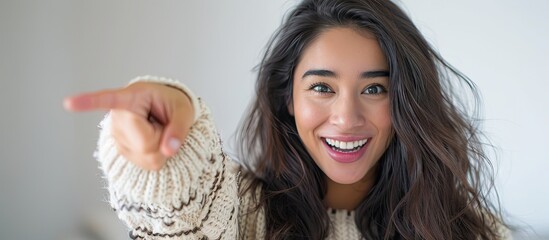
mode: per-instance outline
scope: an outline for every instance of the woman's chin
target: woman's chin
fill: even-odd
[[[364,176],[364,175],[359,176],[349,175],[351,174],[333,173],[334,174],[329,173],[325,173],[328,178],[332,181],[339,184],[347,185],[356,183],[360,181]]]

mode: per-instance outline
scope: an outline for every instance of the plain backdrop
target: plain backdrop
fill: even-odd
[[[209,104],[224,141],[231,150],[232,135],[251,97],[255,78],[254,68],[259,62],[264,46],[284,15],[297,2],[293,0],[240,0],[222,1],[200,0],[172,1],[81,1],[55,0],[49,1],[1,0],[0,8],[0,239],[127,239],[127,231],[106,203],[105,183],[92,155],[98,135],[97,125],[104,113],[69,114],[62,109],[63,96],[79,92],[124,86],[132,78],[138,75],[151,74],[181,79]],[[483,95],[484,111],[484,128],[495,147],[496,153],[492,155],[498,169],[497,180],[502,205],[511,221],[525,229],[516,239],[541,239],[549,234],[549,155],[546,148],[549,131],[548,89],[549,23],[549,0],[491,0],[479,1],[402,0],[401,4],[428,39],[446,59],[476,82]]]

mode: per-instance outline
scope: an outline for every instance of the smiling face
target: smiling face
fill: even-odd
[[[293,100],[289,108],[290,112],[295,118],[298,133],[308,152],[329,179],[340,184],[353,184],[362,180],[367,181],[374,176],[371,171],[386,149],[392,137],[392,129],[388,91],[389,82],[387,61],[376,38],[365,32],[359,32],[351,28],[332,28],[324,31],[304,50],[294,72],[293,81]]]

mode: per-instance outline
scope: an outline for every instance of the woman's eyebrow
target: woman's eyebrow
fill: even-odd
[[[379,70],[375,71],[371,71],[363,72],[361,75],[362,78],[368,78],[385,77],[389,77],[389,71],[383,70]]]
[[[337,76],[333,71],[321,69],[314,69],[306,71],[303,75],[302,78],[302,79],[309,76],[313,76],[328,77],[335,77]]]
[[[305,72],[302,77],[303,78],[310,76],[331,77],[337,77],[336,73],[332,71],[323,69],[313,69]],[[388,77],[389,75],[389,71],[383,70],[376,70],[374,71],[368,71],[364,72],[361,74],[361,78],[369,78],[384,77]]]

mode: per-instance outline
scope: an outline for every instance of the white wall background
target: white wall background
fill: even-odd
[[[155,74],[181,79],[208,102],[224,139],[228,142],[251,96],[255,75],[252,69],[259,61],[263,47],[285,13],[296,1],[291,0],[175,1],[80,1],[58,0],[48,1],[2,0],[0,7],[0,239],[127,239],[127,233],[105,202],[104,183],[92,155],[97,137],[97,124],[103,113],[68,114],[62,110],[62,97],[76,92],[123,86],[136,75]],[[498,149],[498,183],[503,206],[515,223],[525,226],[527,232],[516,239],[539,239],[549,235],[549,173],[549,155],[545,149],[549,132],[549,100],[546,94],[549,85],[547,77],[549,49],[549,2],[541,0],[498,0],[474,1],[402,0],[402,4],[429,39],[447,59],[476,82],[484,95],[486,131]]]

